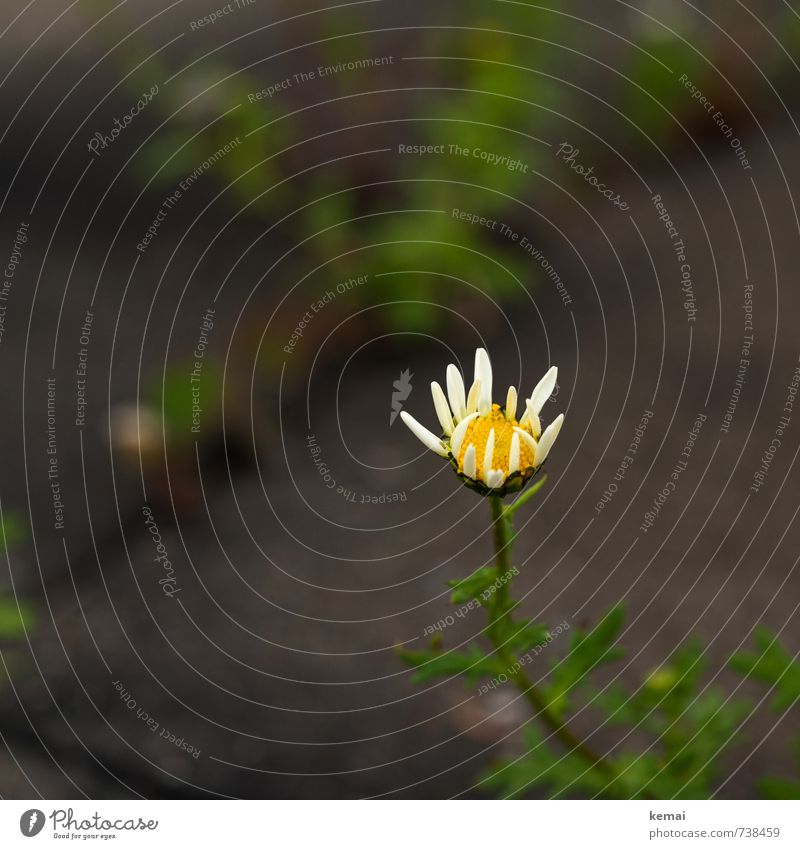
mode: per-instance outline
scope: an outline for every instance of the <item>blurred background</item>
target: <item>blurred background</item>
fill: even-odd
[[[519,528],[517,584],[527,616],[554,623],[591,621],[617,601],[627,605],[629,658],[608,674],[639,680],[693,634],[704,640],[709,682],[739,688],[725,663],[764,622],[798,652],[798,428],[791,387],[798,364],[798,95],[800,8],[794,0],[529,3],[525,0],[442,0],[427,5],[374,0],[332,4],[262,0],[150,2],[7,0],[0,12],[2,215],[0,318],[3,567],[0,571],[0,795],[8,798],[477,796],[476,777],[494,758],[515,753],[527,710],[501,689],[482,697],[456,679],[414,686],[395,649],[423,645],[425,631],[451,613],[446,582],[484,564],[491,554],[487,510],[392,416],[401,407],[434,427],[429,387],[455,361],[469,379],[475,346],[489,347],[497,384],[529,391],[551,364],[559,366],[559,386],[542,419],[567,416],[548,466],[550,481]],[[797,712],[782,720],[756,713],[744,723],[720,795],[747,798],[762,770],[790,774]],[[576,726],[606,748],[631,744],[587,711]],[[446,629],[447,644],[460,645],[483,627],[476,614]],[[676,486],[654,513],[654,504],[682,460]]]

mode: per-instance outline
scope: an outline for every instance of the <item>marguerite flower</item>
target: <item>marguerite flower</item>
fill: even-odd
[[[508,389],[504,408],[492,402],[492,370],[488,354],[482,347],[476,351],[474,381],[468,394],[458,368],[452,364],[448,366],[446,374],[447,395],[437,381],[431,384],[434,406],[441,428],[441,435],[437,436],[404,411],[400,413],[404,422],[426,447],[449,460],[464,483],[484,495],[503,495],[521,490],[543,465],[565,419],[562,413],[542,432],[539,416],[545,403],[551,395],[556,384],[557,368],[551,367],[525,402],[523,414],[517,419],[518,397],[514,386]]]

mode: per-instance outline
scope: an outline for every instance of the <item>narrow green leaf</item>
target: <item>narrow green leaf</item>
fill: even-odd
[[[487,655],[479,646],[471,646],[465,651],[453,650],[439,653],[427,650],[415,651],[399,651],[399,658],[409,665],[418,669],[412,680],[415,683],[423,683],[437,677],[451,677],[462,675],[472,682],[484,677],[494,677],[505,670],[493,655]]]
[[[480,600],[480,596],[494,584],[498,577],[497,567],[491,566],[480,568],[466,578],[453,580],[448,582],[453,589],[451,596],[451,603],[460,604],[475,599]]]
[[[524,654],[534,649],[547,647],[550,632],[547,626],[543,624],[534,624],[530,619],[523,622],[515,622],[510,626],[511,632],[509,642],[511,648],[518,654]]]
[[[774,634],[762,626],[755,631],[756,652],[743,652],[736,655],[730,661],[731,667],[746,677],[774,686],[777,692],[772,706],[775,711],[782,712],[800,701],[800,663],[784,649]]]

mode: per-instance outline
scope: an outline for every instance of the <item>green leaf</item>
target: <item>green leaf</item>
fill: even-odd
[[[640,722],[641,716],[640,710],[634,698],[626,687],[617,683],[612,683],[594,696],[592,703],[594,707],[599,709],[605,714],[610,725],[634,725]]]
[[[466,578],[453,580],[448,582],[453,589],[451,596],[451,603],[460,604],[473,599],[480,600],[480,596],[498,580],[498,572],[495,566],[480,568]]]
[[[503,514],[506,519],[511,519],[515,511],[525,504],[525,503],[539,492],[546,483],[548,478],[546,474],[542,474],[539,480],[522,493],[514,502],[504,508]]]
[[[465,651],[454,650],[443,652],[427,650],[415,651],[399,651],[399,656],[403,661],[418,670],[412,679],[413,683],[422,683],[437,677],[453,677],[462,674],[470,683],[484,677],[493,677],[507,671],[493,655],[487,655],[478,645],[472,645]]]
[[[606,713],[612,723],[634,726],[654,737],[658,743],[656,766],[640,786],[648,782],[649,790],[659,798],[707,798],[719,774],[719,759],[722,752],[736,740],[736,732],[741,722],[750,713],[751,705],[745,701],[731,699],[724,691],[709,688],[700,694],[700,677],[704,669],[703,648],[699,643],[690,643],[674,653],[669,661],[649,674],[641,686],[630,692],[623,686],[617,684],[596,695],[591,705]]]
[[[755,630],[754,639],[756,650],[752,652],[741,652],[733,656],[730,661],[730,666],[745,677],[770,685],[776,694],[772,704],[773,710],[782,713],[800,702],[800,663],[779,642],[777,636],[763,626]],[[765,777],[759,780],[757,785],[761,794],[768,799],[800,799],[800,781],[780,778]],[[793,743],[796,751],[800,756],[800,738]]]
[[[509,646],[518,654],[524,654],[538,647],[547,646],[550,635],[550,629],[545,624],[534,624],[532,620],[525,620],[521,622],[516,622],[509,626],[512,632],[509,638]]]
[[[670,659],[667,669],[676,677],[672,690],[685,696],[693,693],[697,690],[701,676],[706,667],[706,662],[704,658],[704,649],[700,641],[690,641],[674,653]]]
[[[623,648],[614,646],[624,623],[624,608],[620,604],[612,609],[589,631],[577,630],[572,639],[570,649],[566,657],[552,666],[551,685],[546,688],[548,700],[554,709],[560,713],[568,708],[567,696],[570,691],[585,683],[589,673],[601,665],[616,661],[625,654]]]
[[[609,610],[593,629],[582,634],[578,633],[575,645],[576,649],[580,648],[583,653],[590,653],[598,662],[602,661],[605,654],[611,647],[621,632],[624,623],[625,615],[624,606],[618,605]]]
[[[782,712],[800,701],[800,663],[782,647],[776,636],[766,628],[760,626],[755,633],[756,652],[744,652],[734,655],[729,664],[742,675],[774,686],[777,692],[771,707],[777,712]]]
[[[545,788],[551,797],[562,795],[573,797],[584,795],[589,796],[604,792],[609,786],[608,779],[597,770],[590,767],[583,758],[575,754],[564,754],[560,748],[554,748],[550,740],[545,740],[544,734],[535,722],[529,722],[523,731],[523,742],[527,753],[519,759],[494,762],[481,778],[481,787],[505,798],[518,798],[529,794],[538,788]]]
[[[660,771],[664,763],[656,752],[639,753],[622,752],[610,761],[618,777],[612,781],[606,794],[614,798],[630,799],[643,798],[649,793],[659,798],[670,798],[677,794],[679,787],[669,781],[669,776]]]

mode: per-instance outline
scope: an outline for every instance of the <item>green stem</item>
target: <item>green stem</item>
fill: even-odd
[[[612,766],[574,734],[564,723],[539,692],[520,666],[513,675],[516,685],[533,709],[536,715],[553,733],[570,752],[576,753],[590,764],[611,778],[616,778],[616,772]],[[501,584],[487,603],[490,621],[487,633],[494,649],[495,656],[510,670],[519,666],[516,656],[508,647],[507,630],[502,627],[503,621],[510,616],[510,579]],[[522,497],[509,507],[504,508],[499,497],[489,496],[493,522],[493,533],[496,565],[498,576],[507,575],[511,569],[510,563],[513,529],[510,517],[515,509],[523,503]],[[536,491],[544,484],[546,477],[537,483]],[[529,491],[524,498],[525,502],[534,493]]]

